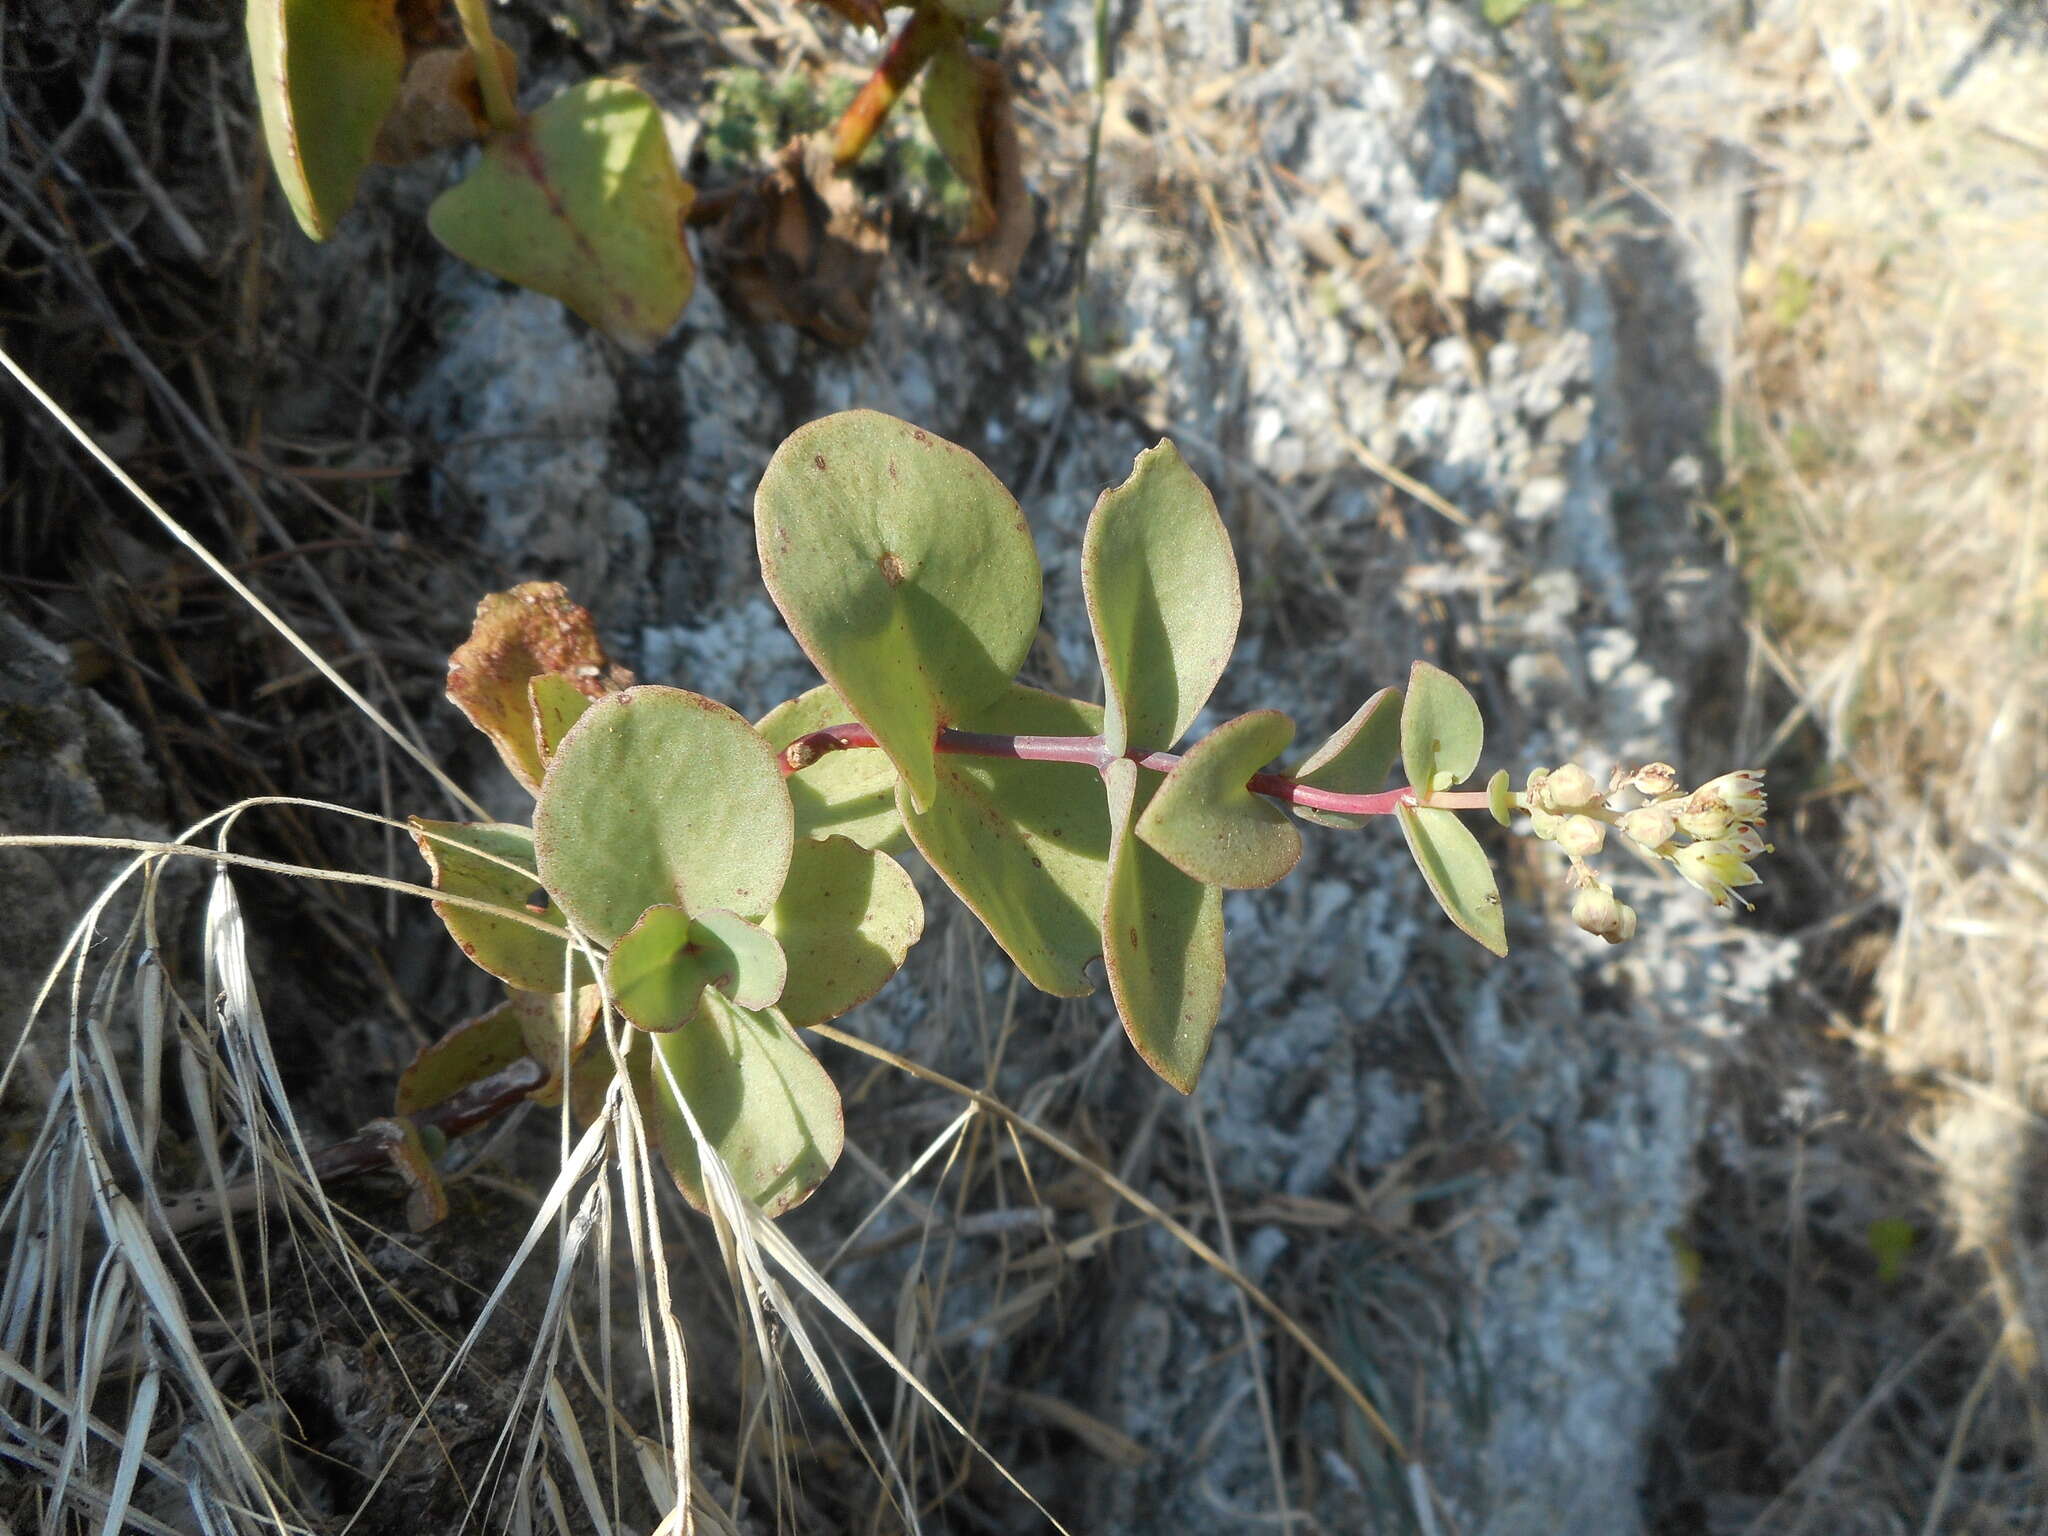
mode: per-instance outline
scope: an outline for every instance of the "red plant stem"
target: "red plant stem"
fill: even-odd
[[[889,113],[914,78],[947,39],[957,34],[957,24],[937,4],[919,4],[834,129],[833,168],[845,171],[865,151]]]
[[[935,742],[938,752],[1089,766],[1101,771],[1110,760],[1100,736],[1076,737],[989,734],[944,728]],[[1248,780],[1248,790],[1302,808],[1365,816],[1392,815],[1402,806],[1420,803],[1411,786],[1370,794],[1347,794],[1311,786],[1279,773],[1257,773]],[[856,723],[828,726],[798,738],[779,754],[783,777],[799,772],[832,751],[875,748],[879,745],[867,727]],[[1426,803],[1431,808],[1458,810],[1489,809],[1489,795],[1483,791],[1434,794]],[[1143,768],[1164,774],[1173,770],[1181,759],[1176,753],[1133,751],[1124,754]]]

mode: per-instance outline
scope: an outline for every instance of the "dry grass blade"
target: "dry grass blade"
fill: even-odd
[[[1165,1231],[1204,1264],[1229,1281],[1300,1346],[1390,1448],[1404,1461],[1408,1457],[1404,1445],[1375,1405],[1302,1324],[1238,1269],[1153,1201],[1057,1135],[1032,1122],[989,1095],[829,1025],[819,1025],[812,1032],[957,1095],[999,1118],[1004,1124],[1050,1150],[1103,1185]]]

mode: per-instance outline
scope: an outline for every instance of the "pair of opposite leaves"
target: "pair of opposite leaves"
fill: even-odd
[[[1119,1014],[1138,1052],[1170,1084],[1192,1091],[1220,1010],[1224,972],[1222,890],[1273,884],[1299,859],[1298,830],[1246,782],[1292,742],[1293,724],[1273,710],[1239,716],[1202,739],[1163,780],[1125,754],[1170,750],[1205,706],[1233,647],[1242,605],[1234,556],[1211,495],[1168,442],[1141,454],[1128,481],[1100,497],[1084,534],[1083,585],[1106,690],[1101,708],[1040,692],[1013,681],[1038,627],[1042,574],[1017,503],[975,456],[903,421],[855,410],[799,428],[771,459],[756,498],[756,533],[764,578],[789,627],[829,685],[770,714],[761,727],[776,746],[851,715],[871,731],[882,753],[833,753],[792,780],[800,824],[881,845],[902,830],[1037,987],[1060,996],[1093,991],[1087,967],[1102,957]],[[1383,689],[1295,771],[1304,783],[1355,794],[1376,789],[1398,753],[1422,799],[1468,777],[1479,759],[1482,726],[1469,694],[1445,673],[1418,662],[1407,693]],[[1433,892],[1462,928],[1498,953],[1505,947],[1497,895],[1484,854],[1452,812],[1408,805],[1399,819]],[[947,728],[1012,735],[1100,736],[1105,768],[940,753],[937,738]],[[1356,827],[1365,819],[1305,811],[1310,820]]]

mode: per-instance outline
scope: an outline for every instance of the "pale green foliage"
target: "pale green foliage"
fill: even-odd
[[[536,807],[534,837],[540,878],[568,918],[597,943],[612,944],[652,905],[677,905],[692,917],[718,908],[758,919],[773,905],[790,863],[794,815],[770,746],[745,720],[722,705],[680,689],[644,685],[597,701],[558,746]]]
[[[1087,766],[946,755],[936,760],[937,790],[927,813],[915,813],[902,789],[904,824],[919,852],[984,924],[1033,985],[1056,996],[1080,996],[1095,990],[1087,969],[1102,951],[1099,934],[1108,858],[1109,827],[1097,777]],[[965,724],[971,729],[1019,734],[1090,735],[1100,730],[1099,708],[1018,685]]]
[[[1237,569],[1226,532],[1209,493],[1171,444],[1165,441],[1140,455],[1128,480],[1100,496],[1087,524],[1083,548],[1084,594],[1105,682],[1105,750],[1118,756],[1131,747],[1164,751],[1177,744],[1213,691],[1234,645],[1241,607]]]
[[[1100,942],[1116,1005],[1134,1047],[1153,1070],[1184,1094],[1194,1090],[1220,1011],[1225,968],[1222,886],[1200,882],[1179,870],[1137,836],[1135,824],[1149,810],[1162,782],[1125,758],[1111,764],[1105,777],[1112,831],[1108,895],[1102,914]]]
[[[298,223],[311,239],[325,239],[354,202],[359,176],[369,163],[380,126],[398,98],[405,62],[405,51],[392,0],[249,0],[245,18],[251,64],[271,161]]]
[[[842,751],[828,755],[787,780],[799,838],[839,835],[867,848],[895,851],[907,845],[902,822],[896,808],[896,773],[884,754]],[[822,685],[776,707],[756,727],[778,752],[810,732],[853,720],[853,713],[830,685]]]
[[[1040,611],[1040,572],[1028,529],[1009,491],[970,453],[911,425],[873,412],[853,411],[818,420],[792,434],[770,461],[756,496],[756,532],[763,579],[808,657],[873,734],[901,777],[910,807],[926,812],[936,795],[935,737],[1001,697],[1031,644]]]
[[[1223,724],[1195,744],[1163,782],[1136,824],[1136,835],[1191,878],[1226,888],[1261,888],[1278,882],[1301,857],[1301,834],[1276,804],[1249,791],[1247,781],[1285,750],[1293,739],[1294,725],[1284,714],[1269,710],[1245,714]]]
[[[768,591],[827,683],[777,707],[755,728],[719,704],[673,687],[628,687],[606,667],[587,616],[552,587],[489,598],[451,671],[450,690],[522,778],[539,777],[534,829],[429,825],[448,846],[428,845],[439,888],[507,908],[506,919],[450,907],[443,917],[479,963],[531,990],[562,986],[567,942],[508,914],[537,912],[603,951],[607,995],[633,1027],[617,1045],[680,1189],[701,1203],[704,1177],[690,1115],[748,1195],[777,1212],[805,1196],[839,1154],[839,1098],[794,1029],[831,1019],[876,993],[924,929],[916,888],[887,852],[907,838],[1037,987],[1060,996],[1090,993],[1098,959],[1131,1042],[1159,1076],[1185,1093],[1195,1088],[1220,1013],[1224,975],[1223,890],[1274,884],[1300,859],[1299,829],[1270,797],[1302,794],[1296,782],[1261,775],[1295,736],[1285,714],[1257,710],[1221,724],[1178,759],[1154,759],[1186,732],[1215,689],[1237,633],[1240,592],[1228,538],[1207,489],[1168,443],[1141,455],[1129,480],[1100,497],[1083,540],[1083,584],[1110,703],[1102,708],[1015,681],[1039,619],[1036,551],[1013,499],[974,456],[900,420],[851,411],[800,428],[773,457],[757,495],[757,537]],[[1394,810],[1433,895],[1461,928],[1496,954],[1506,949],[1499,895],[1479,843],[1441,800],[1477,766],[1483,730],[1471,695],[1445,671],[1417,662],[1405,690],[1382,689],[1300,765],[1299,782],[1345,803],[1303,815],[1348,826]],[[428,1076],[435,1092],[523,1041],[540,1055],[540,1031],[496,1016],[436,1050]],[[590,1113],[610,1073],[597,1052],[575,1065],[571,1101]],[[1375,794],[1398,755],[1412,788]],[[1498,777],[1491,798],[1453,797],[1458,809],[1505,808]]]
[[[1476,769],[1483,743],[1483,722],[1472,696],[1455,678],[1430,663],[1414,661],[1400,720],[1401,757],[1408,780],[1422,799],[1462,783]]]
[[[562,938],[552,938],[529,925],[450,903],[436,903],[436,909],[457,942],[477,964],[512,987],[535,992],[560,992],[567,978],[567,936],[560,912],[549,902],[543,907],[533,899],[542,893],[530,829],[512,824],[466,824],[431,821],[415,817],[409,823],[432,872],[436,889],[538,917],[563,930]]]
[[[433,203],[427,219],[434,236],[468,262],[511,281],[556,298],[588,322],[633,350],[648,350],[671,330],[694,284],[694,271],[679,228],[692,196],[677,171],[655,102],[623,81],[595,80],[568,89],[534,113],[515,131],[492,135],[472,172]]]
[[[1462,931],[1496,955],[1507,954],[1504,917],[1493,871],[1475,837],[1453,811],[1405,805],[1396,812],[1404,835],[1428,886],[1441,908]]]

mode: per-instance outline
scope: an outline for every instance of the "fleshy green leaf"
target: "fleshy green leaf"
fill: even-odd
[[[1129,479],[1099,497],[1083,538],[1083,579],[1087,608],[1105,680],[1104,735],[1110,753],[1120,755],[1130,747],[1169,750],[1191,724],[1215,686],[1233,648],[1241,607],[1237,569],[1228,537],[1209,492],[1168,441],[1140,454]]]
[[[935,736],[1001,697],[1029,649],[1039,617],[1041,577],[1031,537],[1014,499],[971,453],[899,420],[867,410],[833,415],[798,429],[776,450],[756,494],[756,531],[764,580],[799,644],[895,764],[913,808],[929,809],[936,791]]]
[[[527,1055],[520,998],[535,999],[535,993],[514,993],[512,997],[484,1014],[461,1023],[419,1052],[398,1079],[393,1113],[403,1116],[436,1105]]]
[[[446,695],[492,741],[505,765],[526,789],[537,794],[545,768],[536,729],[531,680],[541,676],[556,677],[587,697],[598,697],[629,684],[631,675],[609,664],[588,612],[570,600],[560,583],[533,582],[486,596],[478,605],[470,636],[450,657]]]
[[[371,159],[378,131],[398,98],[406,63],[395,0],[248,0],[246,18],[249,52],[271,162],[300,227],[314,240],[324,240],[352,204],[360,174]]]
[[[515,987],[534,992],[558,993],[564,988],[567,937],[561,913],[547,899],[535,867],[533,833],[514,824],[438,822],[416,817],[408,821],[420,850],[431,870],[435,889],[540,918],[563,931],[563,938],[552,938],[522,922],[496,917],[453,903],[435,902],[435,910],[465,954],[488,972]],[[587,968],[579,958],[577,976],[588,980]]]
[[[1370,794],[1382,788],[1388,771],[1399,754],[1401,690],[1389,687],[1377,691],[1338,730],[1295,769],[1292,776],[1305,784],[1339,793]],[[1302,818],[1329,827],[1355,830],[1375,819],[1297,806],[1294,813]]]
[[[907,845],[895,799],[896,771],[886,754],[876,749],[833,751],[785,780],[795,811],[798,839],[839,835],[867,848],[893,851]],[[809,732],[855,721],[853,712],[830,686],[820,686],[775,708],[756,727],[778,752]]]
[[[1105,802],[1096,771],[1090,767],[949,754],[936,758],[934,801],[924,814],[911,809],[906,786],[898,790],[905,826],[918,850],[984,925],[1034,986],[1059,996],[1082,996],[1095,989],[1085,969],[1102,951],[1100,934],[1109,834]],[[1010,734],[1093,735],[1101,728],[1099,708],[1018,685],[999,703],[961,723],[964,728]]]
[[[470,174],[435,200],[428,213],[429,228],[454,254],[506,280],[552,296],[621,345],[648,351],[672,329],[692,289],[695,276],[681,226],[694,194],[679,176],[655,102],[625,82],[597,79],[566,89],[512,132],[492,136]]]
[[[1159,787],[1135,825],[1136,835],[1186,875],[1201,882],[1236,889],[1260,888],[1276,883],[1292,869],[1302,853],[1300,832],[1276,804],[1248,791],[1247,780],[1286,749],[1294,734],[1293,722],[1281,712],[1266,710],[1241,715],[1216,728],[1190,749]]]
[[[544,772],[562,738],[590,705],[591,697],[566,678],[553,674],[537,674],[529,680],[528,687],[533,728],[539,762]]]
[[[789,961],[789,979],[778,1006],[792,1025],[803,1027],[836,1017],[876,993],[896,971],[923,931],[923,907],[913,882],[894,860],[839,836],[798,843],[780,898],[762,926],[779,941]]]
[[[661,1032],[682,1028],[698,1017],[706,989],[716,989],[742,1007],[757,1009],[772,1005],[781,994],[788,973],[784,954],[773,936],[729,912],[707,911],[693,918],[677,906],[651,907],[611,949],[606,970],[606,980],[619,1011],[642,1029]]]
[[[1483,743],[1483,724],[1476,702],[1461,682],[1426,661],[1414,661],[1400,723],[1401,757],[1411,785],[1420,800],[1464,781],[1477,766]]]
[[[536,806],[534,842],[542,882],[570,920],[603,944],[615,943],[650,906],[678,905],[693,917],[718,908],[756,919],[772,906],[787,870],[793,843],[793,812],[771,746],[740,717],[722,705],[680,689],[643,685],[595,701],[558,746]]]
[[[1142,772],[1127,758],[1111,764],[1107,778],[1113,841],[1100,939],[1114,1000],[1132,1045],[1159,1076],[1183,1093],[1193,1092],[1220,1012],[1225,969],[1222,888],[1192,880],[1133,835],[1134,824],[1156,801],[1158,779]]]
[[[992,82],[957,35],[943,44],[927,66],[922,79],[920,106],[931,136],[967,189],[972,206],[965,239],[983,239],[996,223],[995,192],[985,137],[985,99],[990,89],[1002,89],[999,72]]]
[[[1403,805],[1396,812],[1409,848],[1438,904],[1462,931],[1498,956],[1507,952],[1503,911],[1492,868],[1475,837],[1453,811]]]
[[[775,1217],[803,1200],[831,1170],[844,1146],[840,1096],[828,1075],[779,1013],[743,1011],[716,992],[709,992],[701,1016],[682,1030],[647,1037],[652,1050],[628,1054],[628,1069],[675,1182],[685,1198],[702,1210],[706,1205],[698,1150],[674,1095],[679,1088],[706,1139],[729,1168],[740,1190]]]

